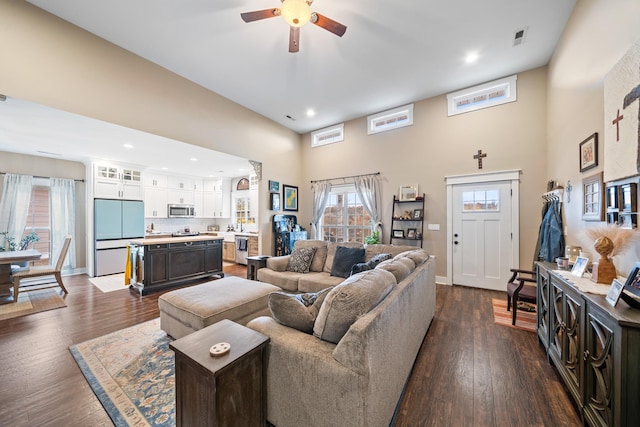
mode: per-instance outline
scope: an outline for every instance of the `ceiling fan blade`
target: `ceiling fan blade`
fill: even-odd
[[[280,10],[276,8],[272,8],[268,9],[250,12],[241,13],[241,18],[246,22],[252,22],[258,20],[270,18],[280,15]]]
[[[290,28],[289,47],[289,52],[291,53],[295,53],[299,51],[299,41],[300,27],[295,27],[291,26]]]
[[[312,23],[325,29],[335,34],[340,37],[342,37],[346,31],[347,27],[344,25],[337,22],[318,13],[314,12],[312,15],[311,20]]]

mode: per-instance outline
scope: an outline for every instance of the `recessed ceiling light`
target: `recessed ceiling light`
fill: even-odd
[[[315,112],[313,109],[308,109],[305,114],[306,114],[307,117],[311,117],[315,116],[316,113]]]
[[[131,149],[135,147],[131,144],[126,143],[128,144],[123,144],[123,147],[129,149]]]
[[[198,160],[197,158],[193,157],[189,159],[189,160],[193,162],[197,162]]]
[[[168,167],[161,167],[161,170],[168,170]]]
[[[474,63],[478,60],[479,56],[477,52],[469,52],[465,58],[465,62],[468,64]]]

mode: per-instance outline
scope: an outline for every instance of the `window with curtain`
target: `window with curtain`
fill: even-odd
[[[346,186],[333,186],[323,213],[321,218],[320,227],[321,234],[318,239],[333,242],[346,242],[348,241],[364,243],[366,237],[371,234],[371,219],[369,215],[361,202],[353,185]]]
[[[50,206],[49,202],[50,196],[50,189],[48,180],[41,180],[35,179],[31,194],[31,199],[27,216],[25,229],[22,238],[32,232],[36,232],[39,238],[39,241],[31,244],[29,248],[37,249],[42,254],[42,259],[34,261],[34,265],[45,265],[49,264],[51,248]]]

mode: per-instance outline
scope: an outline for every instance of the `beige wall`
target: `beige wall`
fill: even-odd
[[[272,235],[269,223],[272,212],[268,210],[267,180],[271,179],[297,186],[301,177],[299,135],[247,109],[101,39],[20,0],[0,0],[0,49],[3,65],[0,69],[0,93],[204,147],[262,162],[263,179],[260,185],[260,225],[263,253],[271,253]]]
[[[81,163],[70,161],[33,156],[4,152],[0,151],[0,172],[28,175],[60,178],[80,180],[85,180],[85,166]],[[76,224],[74,235],[74,241],[76,252],[76,268],[81,269],[85,268],[87,264],[86,256],[87,254],[86,242],[84,238],[86,227],[85,219],[86,209],[86,192],[85,183],[78,181],[75,186],[77,203],[75,212]],[[0,199],[2,195],[2,188],[4,175],[0,175]],[[80,239],[76,236],[82,236]]]
[[[400,185],[418,183],[420,193],[426,192],[424,248],[438,257],[437,272],[438,276],[446,276],[447,246],[445,176],[478,173],[478,163],[473,157],[479,148],[489,155],[484,159],[482,172],[521,169],[520,229],[520,265],[531,267],[540,219],[541,195],[546,189],[546,87],[547,69],[544,67],[518,74],[516,102],[474,112],[448,117],[446,95],[415,102],[414,107],[414,122],[412,126],[375,135],[367,135],[366,117],[345,123],[345,141],[311,149],[309,134],[303,138],[303,170],[304,190],[301,194],[301,201],[310,200],[309,180],[381,172],[383,183],[382,188],[384,231],[384,241],[388,243],[393,194],[397,194]],[[440,224],[440,231],[426,231],[426,223]],[[309,223],[310,213],[304,210],[305,224]]]
[[[640,14],[640,3],[636,0],[579,0],[549,65],[547,118],[548,124],[548,176],[566,186],[570,180],[573,189],[570,203],[565,198],[564,209],[564,218],[567,231],[566,244],[582,246],[583,250],[595,253],[591,241],[584,234],[584,228],[602,225],[602,223],[582,221],[582,179],[602,171],[605,160],[603,156],[604,114],[604,77],[640,37],[640,26],[637,21]],[[594,132],[599,133],[599,166],[580,174],[578,160],[578,144]],[[635,261],[639,260],[640,248],[636,248],[615,261],[620,273],[626,275]]]

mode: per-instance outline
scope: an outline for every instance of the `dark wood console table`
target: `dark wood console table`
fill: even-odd
[[[587,424],[594,426],[636,426],[640,420],[640,310],[631,308],[621,299],[614,309],[605,300],[605,296],[581,291],[555,270],[557,264],[537,263],[537,334],[547,353],[549,359],[556,367]]]
[[[208,327],[170,343],[170,347],[175,353],[176,401],[176,425],[188,427],[207,426],[266,426],[266,387],[264,361],[266,345],[269,341],[269,337],[229,320],[223,320]],[[211,346],[221,342],[229,343],[231,347],[228,353],[219,357],[210,357],[209,350]]]

